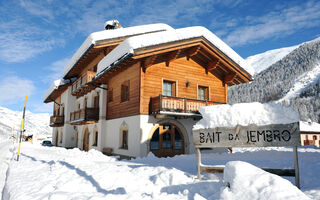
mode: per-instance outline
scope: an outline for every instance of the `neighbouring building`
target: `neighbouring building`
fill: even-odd
[[[320,147],[320,124],[317,124],[319,123],[309,121],[309,122],[300,121],[300,131],[301,141],[301,145],[314,145],[318,147]]]
[[[227,103],[227,86],[249,82],[251,78],[251,69],[239,55],[205,27],[192,27],[175,29],[165,24],[155,24],[122,28],[116,23],[114,30],[112,26],[103,31],[92,33],[84,42],[65,67],[61,80],[55,81],[44,96],[44,103],[54,102],[53,115],[50,119],[50,124],[53,128],[52,140],[54,145],[69,148],[77,147],[84,150],[95,149],[109,154],[136,157],[146,156],[149,152],[153,152],[156,156],[162,157],[193,153],[195,150],[192,139],[192,126],[202,117],[198,112],[199,106],[223,104]]]

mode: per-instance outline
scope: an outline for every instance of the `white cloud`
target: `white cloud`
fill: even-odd
[[[62,72],[64,68],[70,59],[69,56],[68,58],[64,58],[56,61],[49,65],[47,68],[49,72],[48,74],[43,81],[43,82],[48,83],[50,83],[54,81],[54,80],[61,79],[62,77]]]
[[[34,106],[34,107],[33,111],[39,113],[52,113],[53,109],[53,103],[41,103],[39,104]]]
[[[41,29],[35,26],[26,24],[20,20],[15,20],[0,24],[0,60],[7,62],[21,62],[29,59],[38,55],[42,53],[50,50],[55,46],[64,44],[64,40],[57,38],[51,37],[49,36],[53,34],[50,31]]]
[[[18,102],[21,102],[21,99],[24,99],[26,95],[31,95],[35,91],[35,87],[33,82],[31,80],[23,79],[19,77],[15,76],[11,76],[0,80],[0,104],[5,106],[8,105],[12,105]]]
[[[46,2],[44,1],[43,1],[35,3],[31,1],[24,0],[20,0],[20,6],[24,7],[26,10],[28,12],[33,15],[50,19],[50,20],[54,19],[53,11],[40,4],[41,3]]]
[[[264,16],[256,17],[252,16],[248,16],[241,20],[232,22],[237,22],[237,26],[234,26],[234,29],[230,29],[225,37],[225,41],[229,44],[233,46],[239,46],[247,44],[259,42],[271,38],[279,38],[293,34],[297,31],[305,28],[309,28],[319,26],[320,22],[320,2],[314,2],[310,1],[303,5],[291,7],[275,12],[270,12]]]

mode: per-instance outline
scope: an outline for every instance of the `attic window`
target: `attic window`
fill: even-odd
[[[208,92],[209,94],[208,89],[209,91],[208,87],[200,86],[198,86],[198,99],[201,100],[209,100],[208,95],[209,97]]]
[[[172,81],[170,81],[164,80],[163,83],[163,92],[162,94],[166,96],[176,96],[176,83]]]
[[[129,91],[130,81],[128,80],[124,82],[121,86],[121,102],[129,101]]]
[[[108,91],[107,97],[108,95],[107,99],[108,97],[108,102],[112,102],[113,100],[113,88],[109,88]]]

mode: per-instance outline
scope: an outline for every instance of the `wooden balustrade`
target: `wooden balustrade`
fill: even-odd
[[[86,94],[90,89],[90,85],[87,84],[95,77],[96,73],[97,72],[87,71],[84,75],[77,79],[72,85],[72,95],[76,96],[80,96]]]
[[[86,109],[81,109],[77,111],[73,112],[70,113],[70,124],[75,125],[91,123],[94,123],[98,121],[99,119],[99,108],[84,108]]]
[[[152,114],[159,114],[161,111],[179,113],[199,113],[199,107],[204,106],[214,105],[221,104],[225,104],[222,102],[218,102],[202,100],[193,99],[169,96],[159,95],[159,96],[152,98],[151,99],[151,105],[150,110]]]
[[[56,127],[63,126],[64,124],[64,116],[51,116],[50,119],[50,126],[52,127]]]

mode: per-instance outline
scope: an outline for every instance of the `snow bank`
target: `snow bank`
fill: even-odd
[[[106,30],[98,32],[95,32],[89,35],[88,37],[74,55],[64,68],[62,77],[66,76],[67,74],[81,57],[90,47],[92,45],[96,45],[106,43],[106,41],[108,41],[119,38],[135,35],[137,35],[162,31],[172,30],[173,28],[167,24],[159,23],[158,24],[154,24],[137,26],[125,28],[110,30]]]
[[[262,125],[275,124],[284,124],[298,122],[299,118],[298,114],[292,109],[288,107],[283,107],[282,105],[274,103],[263,104],[256,102],[252,103],[243,103],[231,105],[226,104],[224,105],[216,105],[212,106],[200,107],[199,110],[203,118],[199,122],[195,124],[193,128],[194,130],[210,128],[221,127],[234,127],[238,125],[246,126],[250,124]]]
[[[134,54],[135,50],[148,47],[166,43],[175,42],[188,39],[203,37],[208,41],[214,46],[216,47],[224,54],[232,60],[249,73],[253,74],[254,72],[250,65],[232,49],[213,33],[204,27],[197,26],[195,27],[190,27],[172,30],[164,32],[160,32],[142,35],[131,37],[127,39],[123,42],[111,52],[104,58],[100,62],[98,65],[98,69],[97,74],[108,68],[111,64],[115,62],[120,58],[128,54]]]
[[[284,179],[279,176],[271,174],[267,172],[248,163],[240,161],[232,161],[227,163],[224,172],[224,180],[230,187],[224,189],[221,194],[221,199],[225,199],[232,200],[230,199],[244,200],[251,199],[249,200],[260,199],[270,199],[274,200],[281,199],[298,199],[296,200],[310,199],[302,192],[298,188],[291,184],[288,180]]]
[[[311,132],[320,132],[320,124],[315,122],[308,122],[300,121],[300,131]]]

